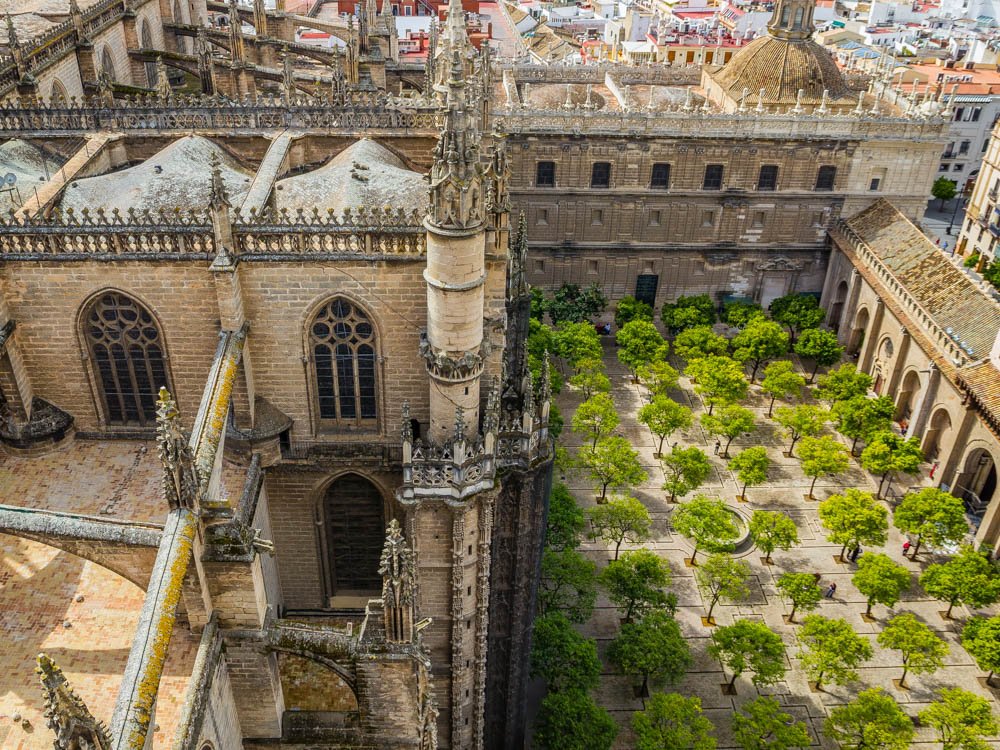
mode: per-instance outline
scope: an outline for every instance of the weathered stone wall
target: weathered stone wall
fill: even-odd
[[[216,667],[202,724],[202,730],[198,745],[200,749],[207,741],[214,750],[242,750],[242,730],[233,695],[228,666],[224,659],[220,659]]]

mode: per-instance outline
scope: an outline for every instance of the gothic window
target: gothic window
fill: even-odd
[[[319,414],[319,419],[326,423],[369,425],[376,419],[376,340],[374,327],[367,315],[354,304],[341,298],[335,298],[323,306],[313,320],[310,331],[310,340],[314,362]]]
[[[607,162],[595,162],[592,166],[591,188],[608,188],[610,184],[611,163]]]
[[[121,293],[109,292],[100,296],[90,307],[84,318],[84,332],[92,360],[108,424],[146,426],[155,425],[157,392],[161,386],[169,387],[166,371],[166,358],[162,336],[152,315],[136,301]]]
[[[815,188],[818,191],[831,191],[834,189],[837,170],[835,166],[827,165],[819,167]]]
[[[760,167],[757,187],[757,191],[773,191],[777,189],[778,173],[779,169],[777,165],[763,165]]]
[[[710,164],[706,166],[703,184],[703,189],[708,190],[719,190],[722,188],[723,176],[723,165],[715,164]]]
[[[555,163],[551,161],[541,161],[537,163],[536,174],[536,187],[555,187]]]
[[[69,98],[65,87],[61,81],[57,79],[53,80],[50,98],[50,101],[54,103],[67,103]]]
[[[669,189],[670,165],[665,163],[654,163],[652,167],[650,183],[650,187],[656,189]]]
[[[109,46],[105,45],[102,52],[101,59],[101,63],[102,71],[108,76],[111,81],[117,80],[117,76],[111,51]]]

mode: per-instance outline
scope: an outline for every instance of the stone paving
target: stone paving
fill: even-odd
[[[850,583],[856,565],[835,562],[840,546],[827,542],[817,514],[817,502],[804,500],[811,480],[802,474],[798,460],[782,455],[788,444],[776,424],[766,418],[768,400],[755,389],[745,404],[759,415],[757,431],[732,445],[730,455],[749,445],[765,445],[772,460],[768,484],[748,489],[748,503],[736,502],[740,487],[723,459],[712,456],[714,440],[700,429],[698,418],[704,409],[687,378],[681,378],[681,388],[670,396],[695,410],[695,424],[688,432],[671,437],[683,447],[697,444],[710,456],[716,471],[698,491],[721,499],[747,516],[756,508],[786,512],[797,524],[801,544],[787,552],[775,551],[771,567],[761,563],[761,553],[752,547],[739,555],[753,567],[752,598],[738,607],[719,602],[713,617],[722,626],[740,618],[763,621],[784,639],[790,664],[785,681],[760,691],[777,696],[787,712],[807,723],[815,745],[835,747],[819,733],[829,709],[848,701],[860,690],[878,686],[886,690],[912,717],[933,700],[942,687],[957,686],[997,700],[1000,693],[982,685],[982,674],[959,644],[960,626],[971,613],[956,606],[954,622],[941,619],[942,603],[928,598],[916,584],[916,575],[934,559],[922,551],[918,563],[902,558],[902,536],[891,528],[885,552],[914,572],[914,586],[892,610],[875,604],[873,623],[862,620],[866,600]],[[670,530],[671,505],[661,487],[665,477],[654,455],[657,439],[635,419],[637,410],[645,401],[645,389],[631,383],[625,368],[618,363],[613,346],[605,350],[606,371],[614,386],[612,395],[622,421],[616,433],[627,437],[638,452],[650,478],[633,493],[646,505],[653,519],[653,538],[642,546],[653,549],[669,561],[673,572],[673,589],[679,600],[677,618],[691,646],[694,664],[682,682],[664,689],[699,696],[706,714],[717,727],[718,748],[735,748],[729,722],[734,709],[760,694],[745,674],[737,682],[737,696],[723,695],[721,684],[728,681],[719,664],[706,653],[710,631],[700,621],[706,611],[690,570],[682,560],[691,553],[691,544]],[[818,572],[823,584],[835,582],[838,588],[832,601],[825,598],[815,613],[845,619],[872,641],[875,657],[860,670],[860,682],[844,687],[825,685],[822,692],[814,692],[798,667],[795,627],[782,620],[789,610],[777,593],[774,581],[785,571]],[[901,691],[892,683],[902,672],[900,656],[877,646],[875,637],[889,617],[903,611],[913,612],[950,644],[946,666],[932,675],[911,675],[906,679],[910,689]],[[641,701],[633,698],[633,679],[616,673],[604,656],[619,627],[619,614],[602,594],[592,619],[582,627],[585,634],[596,639],[605,669],[595,697],[623,726],[615,747],[632,748],[631,713],[642,708]],[[848,474],[817,482],[814,495],[821,500],[849,485],[875,491],[868,474],[853,461]],[[582,441],[569,430],[573,410],[582,398],[567,386],[557,400],[567,426],[560,440],[573,454]],[[594,506],[595,493],[584,472],[572,469],[562,475],[583,507]],[[603,567],[611,557],[602,542],[584,542],[580,549]],[[913,748],[941,747],[927,730],[919,730]],[[926,467],[910,484],[931,484]]]
[[[109,723],[145,593],[124,579],[99,566],[45,545],[0,534],[0,747],[4,750],[51,750],[54,736],[44,723],[42,687],[34,670],[37,653],[45,652],[62,668],[67,679],[95,716]],[[156,709],[155,747],[169,746],[172,741],[198,645],[198,637],[178,626],[171,641]],[[27,727],[13,721],[14,714],[29,722]]]

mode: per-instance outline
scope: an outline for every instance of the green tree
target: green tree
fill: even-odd
[[[867,471],[880,476],[877,497],[888,496],[894,476],[899,473],[916,474],[924,458],[917,437],[905,439],[890,431],[883,431],[872,436],[861,455],[861,464]]]
[[[853,549],[863,545],[880,546],[886,543],[888,526],[886,509],[874,499],[870,493],[848,487],[843,494],[833,495],[819,505],[818,511],[821,522],[830,532],[827,537],[830,542],[842,545],[840,555],[841,559],[849,547]]]
[[[767,417],[772,418],[774,405],[777,399],[789,399],[800,395],[806,379],[800,374],[795,372],[793,363],[787,360],[778,360],[771,363],[765,368],[761,384],[761,389],[764,394],[771,397]]]
[[[715,306],[708,294],[693,296],[680,296],[676,302],[664,305],[661,312],[661,317],[665,325],[672,331],[680,331],[695,326],[711,326],[716,320]]]
[[[712,657],[717,659],[733,674],[728,687],[734,687],[736,681],[743,672],[748,670],[754,673],[751,681],[757,687],[771,685],[783,679],[786,671],[785,647],[780,635],[774,632],[765,623],[739,619],[731,625],[717,628],[712,634],[708,652]]]
[[[925,541],[935,546],[950,545],[960,542],[969,531],[969,525],[966,519],[964,505],[960,499],[937,488],[927,487],[913,493],[906,494],[893,513],[893,525],[905,534],[916,535],[917,539],[912,551],[912,558],[916,557],[921,545]]]
[[[907,750],[915,732],[912,720],[903,712],[894,699],[879,688],[872,688],[858,694],[854,701],[832,709],[824,725],[824,733],[845,750]]]
[[[632,296],[625,296],[616,304],[614,320],[618,330],[628,323],[634,320],[642,320],[653,321],[653,309],[648,303],[638,300]]]
[[[616,340],[619,346],[617,355],[620,362],[630,370],[634,377],[640,367],[652,363],[665,343],[655,324],[647,320],[632,320],[617,331]]]
[[[589,399],[580,404],[573,416],[571,426],[573,432],[581,434],[591,441],[592,448],[596,448],[598,441],[612,432],[619,425],[619,417],[613,401],[609,395],[604,393],[597,393]]]
[[[592,324],[585,322],[564,322],[557,327],[553,335],[552,343],[555,348],[554,353],[563,358],[575,370],[579,369],[580,362],[602,358],[603,351],[600,339]]]
[[[866,396],[862,395],[835,402],[831,410],[838,432],[852,439],[851,452],[855,453],[857,442],[861,439],[867,440],[873,435],[891,428],[891,419],[895,408],[891,398],[881,397],[870,399]]]
[[[577,548],[586,526],[586,517],[567,486],[561,482],[555,482],[550,493],[545,544],[547,548],[556,550]]]
[[[858,372],[855,365],[850,363],[844,363],[838,368],[832,370],[818,378],[816,392],[817,398],[832,404],[858,396],[865,396],[872,387],[873,381],[872,377],[864,373]]]
[[[669,694],[657,693],[650,698],[644,710],[633,714],[632,725],[636,737],[634,750],[716,750],[716,741],[712,734],[714,728],[711,722],[702,714],[701,703],[697,697],[687,697],[674,693]]]
[[[728,458],[728,450],[733,441],[738,437],[748,434],[754,430],[754,413],[750,410],[736,404],[727,404],[721,408],[719,414],[702,414],[701,419],[702,426],[710,435],[727,438],[720,455],[724,458]]]
[[[591,399],[595,394],[602,393],[609,393],[611,389],[611,383],[609,378],[602,372],[595,370],[580,370],[582,371],[572,376],[569,381],[570,385],[578,389],[582,392],[584,399]]]
[[[800,649],[798,656],[806,673],[821,687],[825,677],[839,686],[858,679],[857,667],[873,655],[871,644],[856,633],[849,623],[842,619],[833,619],[811,614],[805,617],[797,634]]]
[[[642,677],[642,683],[638,691],[641,696],[647,696],[649,683],[675,682],[682,677],[692,661],[690,651],[678,624],[668,612],[660,610],[649,612],[636,622],[625,623],[608,648],[608,659],[627,675]]]
[[[890,608],[894,606],[904,591],[909,588],[911,581],[910,571],[882,553],[868,553],[861,557],[852,581],[860,593],[866,597],[867,603],[866,616],[870,617],[873,604],[880,603]]]
[[[723,308],[722,319],[729,325],[736,328],[743,328],[752,320],[766,317],[765,313],[760,305],[752,302],[736,301],[732,301],[725,304]]]
[[[978,616],[970,619],[966,624],[962,632],[962,645],[974,660],[980,669],[988,673],[986,680],[987,684],[992,686],[992,679],[995,672],[1000,671],[1000,616],[986,617]]]
[[[1000,573],[995,563],[987,559],[985,555],[966,545],[962,547],[956,555],[945,563],[930,565],[920,577],[920,584],[930,596],[948,602],[949,606],[944,616],[950,618],[953,607],[957,604],[965,604],[974,608],[986,606],[995,602],[1000,598]]]
[[[729,351],[729,342],[723,337],[715,333],[710,325],[689,327],[676,335],[673,341],[674,352],[682,359],[689,364],[698,359],[708,356],[723,356]]]
[[[557,325],[565,321],[573,323],[589,323],[595,317],[601,314],[607,305],[607,300],[600,288],[596,283],[581,289],[577,284],[564,283],[554,294],[553,298],[546,303],[546,310]]]
[[[733,715],[732,722],[734,738],[742,750],[802,750],[811,744],[811,739],[805,723],[795,721],[791,715],[783,712],[777,700],[767,696],[761,696],[746,703]]]
[[[819,305],[817,298],[811,295],[789,294],[774,300],[769,308],[772,317],[775,321],[788,328],[790,344],[795,345],[795,333],[819,327],[825,317],[825,312]]]
[[[633,545],[648,539],[651,522],[650,514],[644,505],[635,497],[628,496],[614,499],[604,505],[600,505],[590,508],[588,512],[592,528],[590,538],[594,540],[599,538],[606,543],[615,545],[615,555],[614,559],[618,559],[621,544],[626,541]]]
[[[539,287],[531,287],[530,292],[530,321],[542,322],[546,313],[547,303],[543,290]]]
[[[1000,729],[993,714],[991,702],[971,692],[958,688],[944,688],[941,693],[941,700],[935,702],[919,713],[920,725],[932,727],[937,730],[939,740],[942,744],[942,750],[986,750],[987,744],[983,741],[983,737],[994,737]]]
[[[787,454],[792,457],[796,442],[803,437],[814,437],[822,430],[828,418],[828,412],[821,407],[809,404],[800,404],[795,406],[781,407],[775,410],[774,420],[784,428],[786,436],[790,438],[790,444]]]
[[[594,448],[580,450],[581,464],[589,470],[589,475],[601,491],[599,502],[604,501],[609,487],[621,491],[627,490],[640,484],[647,479],[647,474],[640,464],[638,453],[632,449],[628,440],[622,437],[607,437],[600,440]]]
[[[560,692],[570,690],[590,691],[598,686],[601,669],[601,664],[597,654],[596,642],[581,635],[564,615],[558,612],[553,612],[537,618],[534,623],[530,658],[531,676],[544,679],[549,692]]]
[[[776,582],[776,586],[781,595],[789,599],[792,603],[792,609],[789,615],[789,622],[794,622],[794,616],[797,610],[810,611],[817,607],[821,598],[821,592],[814,575],[807,573],[800,573],[788,572],[781,575]]]
[[[794,349],[796,354],[805,359],[813,361],[814,365],[808,383],[812,383],[820,367],[827,367],[839,361],[843,355],[845,349],[839,345],[836,334],[830,331],[816,328],[803,331]]]
[[[735,403],[747,397],[748,384],[740,364],[734,360],[727,357],[715,356],[708,356],[689,363],[686,372],[695,382],[694,390],[701,396],[709,408],[708,414],[712,414],[715,405]]]
[[[530,355],[540,360],[542,359],[546,352],[550,353],[557,353],[557,348],[555,342],[555,335],[552,328],[542,323],[539,320],[529,319],[529,331],[527,343],[527,350]]]
[[[741,496],[745,499],[746,491],[749,486],[754,486],[764,483],[767,479],[767,473],[770,463],[766,448],[762,446],[754,446],[743,450],[732,458],[729,463],[730,470],[736,472],[738,480],[742,485]]]
[[[803,437],[799,452],[803,473],[807,476],[812,477],[809,493],[809,498],[814,500],[813,494],[815,485],[819,477],[840,474],[846,471],[849,465],[849,456],[846,447],[831,436]]]
[[[746,600],[750,595],[749,580],[752,572],[748,564],[723,553],[711,554],[695,572],[696,582],[704,597],[709,602],[706,620],[712,622],[713,609],[720,600],[726,600],[735,603]]]
[[[695,446],[687,448],[673,447],[670,453],[661,456],[661,462],[666,480],[662,488],[670,492],[670,502],[674,502],[677,497],[681,497],[698,488],[708,477],[712,470],[712,465],[707,455],[700,449]]]
[[[733,541],[740,535],[733,515],[723,501],[702,495],[697,495],[689,501],[679,506],[674,512],[671,518],[671,524],[674,530],[692,542],[694,546],[691,558],[691,565],[695,564],[695,560],[698,550],[702,547],[712,552],[731,550]]]
[[[673,611],[676,605],[676,597],[664,591],[671,581],[671,573],[668,563],[650,550],[640,549],[626,552],[618,559],[608,564],[601,572],[599,578],[611,601],[623,614],[626,622],[631,622],[634,617],[644,615],[651,610],[662,609]]]
[[[898,683],[901,688],[905,687],[905,680],[908,673],[921,674],[932,673],[941,667],[948,652],[948,645],[925,624],[919,620],[911,613],[903,613],[891,618],[877,638],[878,644],[884,648],[901,651],[904,670]]]
[[[619,730],[616,722],[606,710],[598,706],[584,691],[551,692],[542,700],[535,723],[534,746],[542,750],[610,750]]]
[[[652,400],[659,396],[664,396],[671,390],[678,386],[679,374],[675,368],[665,361],[664,355],[650,363],[638,368],[637,373],[639,381],[648,391]]]
[[[750,367],[750,382],[754,384],[759,367],[783,355],[788,351],[789,337],[778,323],[758,316],[749,321],[743,329],[732,341],[734,359]]]
[[[691,409],[670,399],[664,395],[656,395],[650,403],[640,407],[638,414],[638,421],[648,427],[653,435],[658,438],[657,456],[661,455],[664,441],[679,429],[684,430],[691,427],[693,420]]]
[[[789,516],[781,512],[761,510],[755,510],[750,518],[749,529],[751,537],[758,548],[765,553],[765,563],[770,564],[772,552],[776,549],[787,550],[799,542],[796,525]]]
[[[586,622],[592,616],[597,593],[597,567],[595,562],[587,558],[575,549],[545,549],[542,556],[541,571],[538,594],[539,611],[545,614],[559,612],[572,622],[579,623]]]
[[[942,176],[936,179],[932,185],[931,192],[933,197],[940,200],[940,208],[943,212],[945,201],[953,200],[957,193],[957,187],[956,182],[946,177]]]

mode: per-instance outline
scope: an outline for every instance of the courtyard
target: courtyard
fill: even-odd
[[[704,432],[699,419],[706,408],[683,372],[683,362],[670,358],[681,374],[680,383],[668,396],[693,410],[693,427],[673,434],[662,448],[699,446],[713,463],[710,478],[680,501],[701,493],[722,500],[747,521],[755,509],[778,511],[794,521],[800,542],[787,551],[775,550],[772,564],[764,564],[761,552],[751,544],[740,545],[732,555],[749,564],[751,597],[737,605],[721,600],[714,610],[715,627],[728,625],[739,619],[761,622],[784,640],[788,672],[779,683],[758,689],[745,673],[735,681],[735,695],[724,689],[732,675],[707,653],[712,627],[703,621],[707,608],[686,558],[691,557],[692,543],[672,530],[671,515],[677,507],[662,488],[665,476],[655,453],[658,440],[637,418],[638,409],[647,402],[647,392],[617,359],[613,336],[603,339],[603,363],[620,423],[613,434],[625,437],[639,456],[648,479],[628,492],[642,502],[652,518],[650,539],[638,545],[622,544],[621,552],[644,546],[667,561],[673,574],[670,589],[677,597],[676,619],[691,649],[692,665],[680,681],[649,690],[699,697],[705,716],[713,722],[719,749],[738,747],[730,727],[734,711],[761,694],[775,697],[785,712],[806,724],[813,746],[838,747],[820,731],[831,709],[851,701],[861,690],[880,687],[912,718],[938,697],[942,688],[960,687],[990,700],[996,714],[998,691],[985,686],[984,674],[960,644],[961,627],[974,612],[957,605],[950,621],[941,616],[947,605],[928,596],[917,584],[918,575],[930,564],[948,559],[944,552],[923,548],[916,562],[902,555],[904,536],[891,526],[885,547],[861,552],[883,552],[912,572],[911,586],[892,609],[876,604],[870,618],[865,618],[866,598],[851,583],[858,564],[839,560],[840,545],[828,542],[817,511],[819,502],[850,487],[875,493],[877,484],[853,456],[846,472],[816,481],[813,501],[807,498],[812,479],[804,475],[798,458],[787,457],[788,440],[779,424],[767,417],[768,400],[754,384],[742,405],[754,411],[755,431],[733,441],[729,456],[751,446],[765,446],[770,462],[765,483],[747,489],[745,502],[737,499],[742,489],[726,460],[715,453],[715,437]],[[836,583],[833,598],[823,598],[814,614],[845,620],[871,644],[875,656],[861,665],[858,681],[842,687],[828,682],[817,690],[798,663],[795,625],[786,620],[791,606],[779,595],[775,580],[784,572],[813,573],[823,589]],[[593,616],[579,627],[584,636],[595,639],[603,670],[593,699],[613,716],[620,727],[614,748],[635,747],[630,718],[645,705],[635,694],[636,677],[620,674],[607,658],[608,647],[620,630],[621,614],[600,589]],[[910,675],[905,689],[898,686],[903,664],[899,653],[878,646],[875,639],[889,618],[903,612],[912,613],[948,643],[944,666],[932,674]],[[566,425],[559,442],[573,456],[586,439],[570,429],[573,414],[584,397],[567,384],[556,399]],[[565,482],[583,509],[596,505],[594,484],[582,468],[556,468],[556,480]],[[578,550],[604,569],[614,555],[613,545],[585,538]],[[923,464],[918,474],[900,477],[893,490],[897,498],[911,487],[932,486],[931,464]],[[942,745],[930,728],[918,727],[912,747],[938,748]],[[822,433],[850,444],[827,424]],[[801,361],[792,357],[798,371],[810,374]]]

